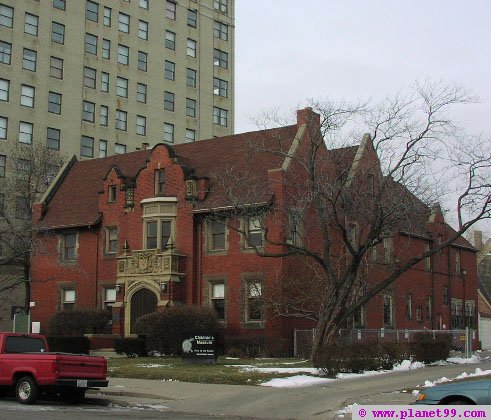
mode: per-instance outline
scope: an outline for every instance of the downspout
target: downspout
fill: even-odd
[[[435,275],[434,262],[434,258],[435,254],[434,254],[430,256],[430,258],[431,278],[432,288],[432,300],[431,305],[432,317],[431,321],[432,325],[432,329],[436,329],[436,321],[437,323],[435,309],[436,308],[435,299],[436,295],[435,284]]]
[[[99,284],[98,280],[99,256],[99,235],[98,233],[93,231],[90,225],[88,226],[90,232],[96,235],[96,244],[95,265],[95,283],[94,304],[94,309],[98,309],[98,295],[99,287],[98,289]]]

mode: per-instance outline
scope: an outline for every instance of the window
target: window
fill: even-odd
[[[166,249],[169,244],[170,246],[171,230],[171,222],[169,221],[161,221],[161,233],[160,237],[161,239],[160,244],[160,248],[162,251]]]
[[[213,89],[214,95],[225,97],[228,97],[228,81],[217,78],[213,78],[213,85],[214,83]]]
[[[188,98],[186,98],[186,116],[194,118],[196,118],[196,100]]]
[[[14,27],[13,26],[13,18],[14,12],[13,8],[5,5],[0,5],[0,26],[4,26],[10,28]]]
[[[392,237],[385,237],[384,239],[383,237],[384,257],[384,263],[389,263],[393,262],[393,246]]]
[[[54,78],[61,79],[63,79],[63,59],[58,58],[51,55],[50,60],[50,76]]]
[[[116,202],[117,191],[117,187],[114,185],[110,185],[108,188],[108,202],[112,203]]]
[[[0,63],[11,65],[11,44],[6,42],[0,41]]]
[[[165,194],[165,169],[161,169],[156,171],[155,176],[155,194],[157,195],[161,195]]]
[[[59,129],[52,128],[48,127],[47,130],[47,146],[49,149],[58,150],[60,149],[60,138],[61,134]]]
[[[176,20],[176,3],[172,2],[173,1],[166,0],[166,11],[165,13],[167,18],[174,20]]]
[[[174,142],[174,125],[169,123],[164,123],[164,138],[163,136],[164,141],[170,142]]]
[[[214,21],[214,37],[217,38],[221,39],[225,41],[228,41],[228,25],[225,24],[219,21]]]
[[[412,317],[412,295],[410,292],[406,297],[406,319],[410,320]]]
[[[88,0],[86,3],[86,19],[91,21],[98,22],[99,8],[99,4]]]
[[[35,88],[31,86],[26,85],[22,85],[21,88],[21,97],[20,104],[24,106],[33,108],[34,106],[35,92]]]
[[[118,233],[117,228],[107,228],[106,231],[106,253],[109,254],[116,254],[118,250]]]
[[[76,294],[75,290],[71,289],[64,289],[61,291],[62,295],[62,305],[61,309],[64,311],[68,311],[73,310],[73,309],[75,305]]]
[[[299,245],[301,242],[301,234],[300,234],[302,223],[302,215],[300,210],[291,207],[288,211],[288,230],[287,243],[294,245]]]
[[[100,108],[100,125],[103,126],[108,126],[108,107],[103,105],[101,105]]]
[[[99,158],[102,158],[107,156],[107,141],[105,140],[100,140],[99,143]]]
[[[109,7],[104,7],[103,23],[105,27],[106,26],[110,27],[111,25],[111,23],[112,9],[108,8]]]
[[[158,239],[157,230],[157,226],[158,228],[157,222],[153,221],[146,223],[147,230],[146,228],[146,232],[147,236],[146,239],[146,249],[157,249],[157,237]]]
[[[196,134],[195,130],[191,129],[186,129],[185,134],[186,142],[194,142],[196,139]]]
[[[142,51],[138,51],[138,69],[142,71],[147,71],[147,53],[146,53]]]
[[[246,287],[247,298],[246,305],[246,321],[262,321],[263,317],[262,312],[263,314],[262,305],[263,307],[262,296],[262,283],[259,281],[248,281]]]
[[[38,37],[38,26],[39,20],[38,16],[27,13],[25,13],[24,30],[25,33],[34,36]]]
[[[16,174],[17,178],[23,180],[27,180],[29,179],[32,172],[32,165],[30,160],[21,158],[17,160],[16,165]],[[22,206],[17,206],[20,207],[24,207]],[[21,218],[23,217],[18,217]]]
[[[129,49],[127,46],[120,44],[118,44],[118,53],[117,62],[124,65],[129,65]]]
[[[449,292],[448,286],[443,286],[443,304],[446,306],[448,306],[449,302],[449,295],[448,290]]]
[[[140,20],[139,21],[139,30],[138,34],[139,38],[144,40],[148,40],[148,24],[146,21]]]
[[[384,295],[383,300],[383,315],[384,327],[392,327],[393,325],[393,300],[392,296],[386,295]]]
[[[253,246],[259,247],[263,246],[263,235],[261,219],[257,217],[251,217],[247,219],[245,228],[246,228],[247,239],[245,242],[245,247],[255,247]]]
[[[169,49],[175,50],[176,36],[176,35],[174,32],[166,30],[165,35],[165,47]]]
[[[187,56],[190,57],[196,58],[197,54],[197,42],[194,40],[188,38],[187,41]]]
[[[62,254],[62,259],[68,261],[77,259],[76,258],[77,236],[77,234],[75,233],[70,233],[68,234],[63,235]],[[72,301],[76,300],[74,299],[74,297]]]
[[[465,326],[470,328],[474,328],[476,327],[475,310],[475,301],[471,300],[466,300],[465,303]]]
[[[65,10],[66,6],[65,0],[53,0],[53,7],[57,9],[64,10]]]
[[[145,136],[146,134],[146,117],[139,115],[137,115],[136,118],[136,134],[139,135]]]
[[[116,300],[117,290],[116,292],[116,287],[106,287],[104,291],[104,295],[105,297],[104,302],[104,306],[106,310],[111,310],[112,306],[115,304]]]
[[[52,22],[51,41],[55,43],[64,44],[65,29],[64,25],[54,21]]]
[[[426,306],[426,318],[427,320],[431,320],[432,318],[432,298],[431,296],[427,296],[425,300]]]
[[[104,92],[109,92],[109,85],[110,87],[109,78],[109,74],[105,72],[101,72],[101,91]]]
[[[148,10],[149,6],[148,0],[139,0],[139,5],[141,8],[146,9]]]
[[[48,164],[47,167],[45,175],[45,179],[46,185],[50,185],[53,181],[57,175],[60,168],[56,165],[52,165]]]
[[[226,249],[226,222],[223,220],[210,220],[207,225],[209,230],[208,239],[208,251],[220,251]]]
[[[21,121],[19,124],[19,142],[26,144],[32,144],[33,134],[33,124],[31,123]]]
[[[87,101],[83,101],[83,105],[82,120],[85,121],[91,122],[95,122],[95,103]]]
[[[461,275],[461,259],[460,250],[455,250],[455,272],[457,275]]]
[[[170,61],[165,60],[165,78],[169,80],[175,80],[175,63]]]
[[[0,139],[4,140],[7,139],[8,120],[6,117],[0,117]],[[4,176],[5,175],[0,175],[0,176]]]
[[[0,79],[0,101],[9,101],[9,97],[10,81],[5,79]]]
[[[186,72],[187,77],[186,82],[187,86],[190,87],[196,88],[197,86],[197,74],[196,70],[188,68],[187,69],[187,74]]]
[[[416,321],[418,322],[422,322],[422,306],[417,306],[416,309]]]
[[[130,17],[130,16],[120,12],[118,18],[118,27],[119,31],[126,33],[129,33]]]
[[[451,301],[451,328],[454,329],[459,329],[463,327],[463,315],[462,300],[460,299],[452,298]]]
[[[228,0],[214,0],[214,9],[219,12],[225,14],[229,13],[228,12]]]
[[[127,98],[128,96],[128,80],[124,78],[118,77],[117,78],[117,82],[116,87],[117,87],[116,92],[118,97],[119,96]]]
[[[215,107],[213,109],[213,123],[222,126],[227,126],[228,112],[227,110],[221,108]]]
[[[175,96],[174,93],[166,91],[164,93],[164,109],[168,110],[169,111],[174,111],[175,100]]]
[[[5,177],[6,157],[5,155],[0,155],[0,177]]]
[[[49,92],[48,101],[48,112],[57,114],[61,114],[61,107],[62,95],[58,93],[53,92]]]
[[[102,46],[102,57],[105,59],[110,59],[110,40],[106,39],[103,39]]]
[[[211,305],[215,311],[219,320],[225,320],[225,284],[222,282],[214,282],[210,284],[211,288]]]
[[[196,28],[197,27],[197,23],[198,15],[197,10],[192,9],[188,9],[187,16],[187,25],[191,27]]]
[[[85,35],[85,52],[90,54],[97,55],[97,37],[91,34],[87,33]]]
[[[427,271],[431,271],[432,266],[431,263],[431,255],[430,257],[426,257],[424,261],[425,269]],[[430,245],[429,243],[425,243],[424,253],[425,251],[425,253],[430,251]]]
[[[147,85],[142,83],[137,83],[137,97],[136,97],[138,102],[145,103],[147,102]]]
[[[23,69],[24,69],[35,72],[36,71],[37,53],[36,51],[25,48],[23,50],[23,60],[22,65]]]
[[[122,144],[115,143],[115,154],[125,154],[126,152],[126,145]]]
[[[228,53],[225,52],[218,49],[214,49],[214,66],[217,66],[226,69],[228,68]]]
[[[94,139],[91,137],[86,136],[82,136],[81,141],[81,154],[82,156],[92,158],[93,156],[94,143]]]
[[[116,129],[122,130],[125,131],[127,130],[127,112],[120,110],[116,110]]]

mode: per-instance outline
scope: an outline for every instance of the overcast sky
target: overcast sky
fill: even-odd
[[[459,118],[467,123],[471,132],[491,132],[491,59],[491,0],[290,0],[236,0],[236,133],[257,129],[249,118],[267,109],[278,107],[285,113],[294,110],[310,98],[357,99],[380,98],[406,87],[416,80],[423,81],[427,79],[462,85],[480,97],[482,103],[468,106],[457,113]]]

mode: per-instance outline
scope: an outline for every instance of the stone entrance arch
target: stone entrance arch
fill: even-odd
[[[130,334],[135,334],[134,327],[137,319],[142,316],[147,314],[157,312],[157,304],[158,300],[156,294],[152,291],[146,288],[141,288],[131,296],[130,305]]]

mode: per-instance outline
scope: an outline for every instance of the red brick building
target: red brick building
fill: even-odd
[[[32,260],[32,299],[31,321],[39,321],[43,332],[55,311],[74,308],[111,308],[113,334],[132,335],[135,320],[141,315],[164,309],[167,305],[179,303],[214,306],[223,322],[227,335],[258,335],[268,337],[291,350],[294,328],[313,327],[312,321],[275,316],[262,305],[263,291],[289,277],[305,278],[311,268],[299,257],[266,258],[257,255],[252,245],[271,253],[285,249],[279,242],[296,241],[302,229],[289,223],[287,212],[289,192],[284,181],[290,177],[301,178],[300,171],[283,152],[299,153],[310,132],[306,126],[319,118],[308,109],[298,112],[297,125],[173,146],[159,144],[152,149],[79,162],[75,159],[67,163],[34,211],[34,220],[41,228],[38,244]],[[375,328],[446,329],[475,325],[477,295],[475,251],[467,241],[460,239],[456,243],[415,266],[368,304],[352,322],[355,327]],[[381,275],[394,260],[423,252],[436,241],[443,241],[451,231],[439,211],[425,208],[426,218],[393,232],[370,256],[368,277]],[[364,142],[359,146],[325,152],[337,157],[333,170],[355,170],[360,155],[372,153]],[[274,210],[255,217],[234,218],[229,211],[233,206],[268,209],[274,201]],[[258,220],[262,217],[268,221],[268,242]],[[246,146],[253,141],[256,145],[254,154],[248,154]],[[248,243],[239,232],[240,228],[250,233]],[[249,180],[247,187],[239,183],[239,174]],[[376,156],[368,162],[378,166]],[[319,241],[315,235],[306,240]],[[222,212],[224,219],[216,218]]]

